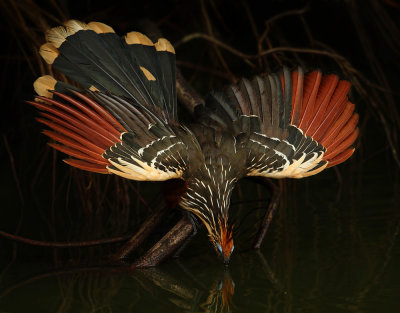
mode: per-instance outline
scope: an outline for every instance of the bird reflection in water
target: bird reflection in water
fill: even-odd
[[[217,279],[208,287],[198,280],[193,277],[190,273],[185,270],[187,275],[190,279],[195,281],[187,282],[183,279],[175,277],[159,268],[151,268],[136,271],[133,276],[142,286],[153,294],[158,294],[161,290],[168,293],[167,297],[170,302],[187,312],[222,312],[224,313],[231,312],[233,307],[233,297],[235,289],[235,284],[231,277],[228,268],[224,268],[222,275],[217,275]]]
[[[222,280],[217,280],[214,285],[210,290],[209,294],[205,302],[201,306],[205,312],[218,312],[227,313],[232,311],[233,303],[233,297],[235,289],[235,284],[231,277],[228,269],[225,269],[224,276]]]

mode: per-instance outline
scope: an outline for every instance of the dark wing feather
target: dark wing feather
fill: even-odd
[[[123,37],[118,36],[111,28],[103,24],[94,22],[88,24],[72,20],[65,23],[65,26],[61,26],[51,29],[47,35],[48,42],[42,46],[41,53],[47,62],[83,87],[88,89],[111,93],[117,96],[129,98],[139,105],[147,107],[162,117],[164,121],[173,120],[177,121],[176,106],[175,58],[174,49],[168,41],[161,39],[155,44],[143,34],[132,32]],[[98,28],[98,23],[106,27],[104,31]]]
[[[71,19],[62,26],[51,29],[46,36],[48,42],[41,47],[40,53],[48,63],[88,90],[85,94],[81,89],[57,81],[50,76],[41,77],[34,84],[35,89],[40,96],[33,104],[43,112],[39,121],[51,128],[44,133],[56,141],[53,147],[71,156],[66,162],[81,169],[103,173],[114,173],[127,178],[138,180],[163,180],[182,177],[187,169],[189,155],[195,158],[202,156],[195,135],[177,122],[175,82],[175,54],[172,45],[166,40],[161,38],[155,43],[141,33],[131,32],[122,37],[115,34],[112,28],[102,23],[94,22],[87,24]]]
[[[89,171],[104,173],[113,173],[128,179],[158,181],[176,178],[182,178],[188,168],[189,157],[194,158],[202,155],[196,137],[187,129],[178,125],[173,126],[166,124],[150,111],[146,111],[130,99],[123,99],[117,96],[106,95],[99,92],[91,92],[88,96],[75,91],[70,95],[63,94],[55,91],[52,98],[37,96],[37,102],[29,102],[41,111],[41,117],[36,119],[51,129],[42,132],[55,141],[50,146],[72,157],[65,161],[71,165]]]
[[[352,145],[358,133],[357,128],[358,115],[354,111],[354,106],[348,100],[349,83],[345,81],[339,81],[336,75],[323,76],[321,72],[315,71],[304,76],[302,68],[291,72],[286,68],[279,74],[270,74],[263,77],[256,77],[251,81],[244,79],[236,85],[228,87],[225,93],[217,97],[215,92],[205,106],[198,109],[199,118],[204,124],[228,131],[238,138],[238,145],[247,151],[247,175],[280,178],[287,177],[300,178],[318,173],[328,166],[332,166],[344,161],[353,153]]]

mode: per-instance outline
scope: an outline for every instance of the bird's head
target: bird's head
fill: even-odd
[[[210,237],[215,249],[217,253],[221,258],[223,260],[224,264],[228,264],[230,260],[231,255],[234,250],[234,245],[232,233],[233,229],[233,225],[228,225],[226,221],[219,220],[219,224],[217,229],[212,230],[212,233],[210,233]]]

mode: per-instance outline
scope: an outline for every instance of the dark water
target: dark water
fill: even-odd
[[[383,164],[365,171],[366,161],[361,170],[354,166],[342,168],[338,177],[333,169],[318,177],[303,180],[285,188],[282,202],[260,251],[244,251],[252,233],[253,223],[262,216],[262,210],[256,210],[239,229],[237,249],[228,268],[224,267],[216,258],[202,231],[178,260],[172,260],[156,268],[126,272],[97,269],[67,269],[62,273],[54,272],[40,262],[16,262],[3,269],[1,279],[0,312],[165,312],[398,312],[400,303],[400,246],[398,238],[400,227],[398,172]],[[250,193],[255,187],[245,181],[240,192]],[[240,216],[247,209],[233,204],[233,210]]]

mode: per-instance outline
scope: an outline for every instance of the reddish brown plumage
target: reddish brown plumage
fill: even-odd
[[[310,136],[326,148],[323,160],[328,161],[328,167],[341,163],[351,156],[354,151],[352,147],[358,135],[357,123],[358,121],[358,114],[354,112],[354,105],[348,99],[348,93],[351,86],[349,82],[341,80],[335,75],[328,75],[324,76],[318,71],[314,71],[304,76],[304,82],[302,75],[297,71],[292,71],[292,109],[291,124],[296,126],[302,130],[307,136]]]
[[[355,110],[355,106],[352,102],[347,102],[345,110],[342,113],[339,117],[326,132],[325,137],[321,140],[321,144],[326,147],[328,147],[334,142],[337,137],[338,134],[342,129],[349,121],[349,119],[353,116],[354,108]]]
[[[311,122],[306,131],[306,134],[314,134],[317,129],[323,120],[326,109],[329,103],[333,93],[340,79],[335,75],[328,75],[323,77],[319,90],[316,101],[316,110]]]
[[[109,173],[106,167],[104,166],[95,164],[95,163],[83,161],[78,159],[66,159],[63,161],[71,166],[84,170],[92,172],[94,172],[102,174],[107,174]]]
[[[89,107],[93,109],[98,114],[100,118],[97,117],[96,120],[107,129],[116,136],[116,139],[119,139],[119,137],[122,132],[126,132],[126,129],[117,121],[113,115],[112,115],[95,101],[87,96],[81,93],[71,90],[73,94],[85,102],[89,106],[83,105],[81,110],[84,110],[91,114]],[[79,100],[73,103],[79,103]],[[93,116],[97,116],[94,113]]]
[[[350,124],[348,127],[342,129],[338,136],[338,139],[333,142],[332,145],[327,148],[327,151],[324,156],[327,160],[333,158],[341,152],[350,147],[355,141],[358,136],[358,129],[354,129]]]
[[[348,148],[348,149],[342,152],[338,155],[335,157],[330,159],[329,162],[328,167],[331,167],[341,163],[345,161],[354,153],[355,149],[353,148]]]
[[[318,91],[322,76],[321,72],[315,71],[305,76],[304,83],[304,87],[302,103],[302,108],[299,122],[298,127],[303,130],[307,129],[315,114],[315,108],[314,108],[316,101]]]
[[[232,230],[234,226],[235,225],[226,225],[225,223],[222,219],[219,221],[220,225],[220,244],[223,256],[225,261],[229,261],[232,251],[233,245]]]
[[[89,171],[101,173],[108,173],[107,166],[110,165],[109,161],[102,157],[103,152],[120,141],[120,134],[126,130],[113,116],[94,101],[88,97],[78,92],[73,92],[77,99],[67,95],[57,92],[53,92],[57,100],[44,97],[38,96],[36,102],[29,102],[41,111],[41,117],[37,118],[39,122],[48,126],[51,130],[46,130],[42,132],[56,142],[49,145],[73,158],[64,161],[75,167]]]
[[[303,87],[304,76],[299,74],[298,70],[294,70],[292,73],[292,107],[291,122],[294,126],[299,124],[301,110],[303,94]]]

